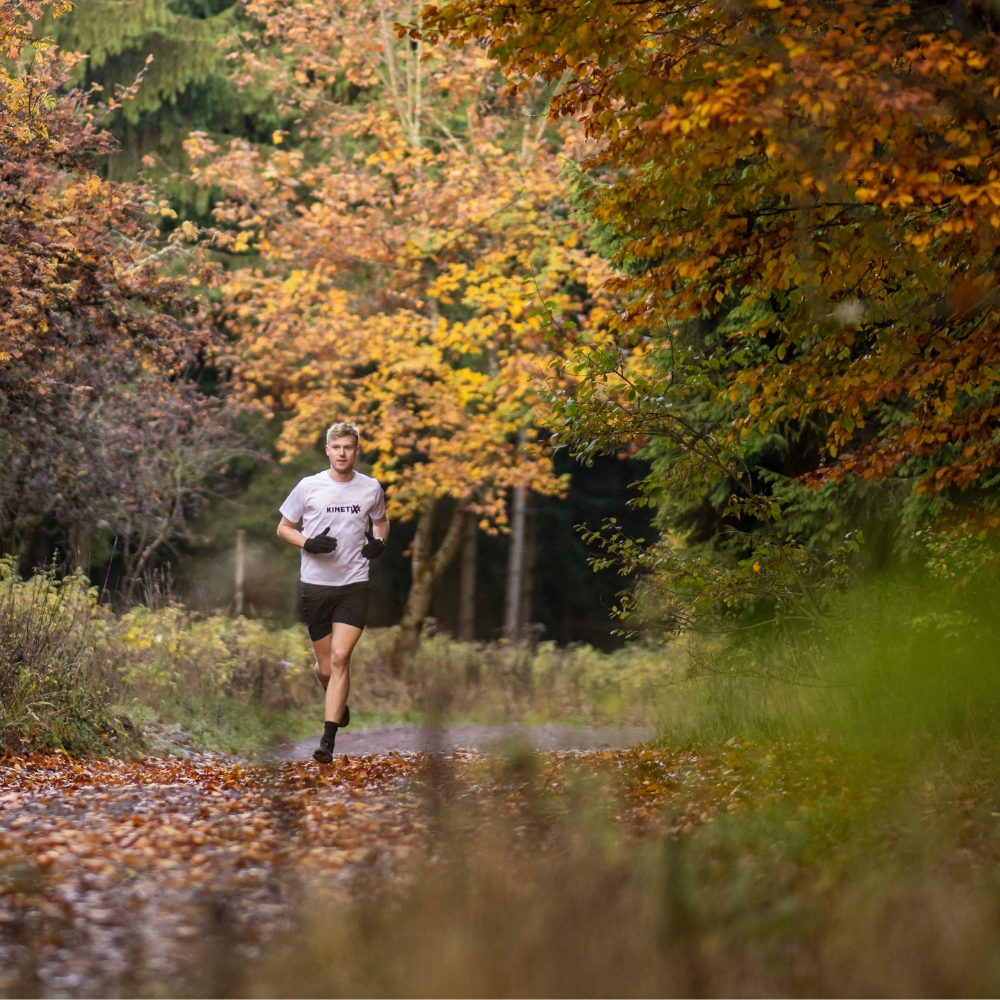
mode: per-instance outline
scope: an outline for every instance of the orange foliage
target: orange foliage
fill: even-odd
[[[67,89],[79,56],[32,37],[32,24],[46,12],[65,13],[70,4],[0,3],[0,293],[0,465],[0,548],[28,556],[39,535],[83,552],[99,524],[122,540],[126,574],[132,581],[164,543],[185,533],[184,518],[198,505],[200,476],[221,464],[230,445],[216,400],[206,400],[187,377],[216,339],[199,294],[211,276],[201,255],[185,244],[197,241],[197,229],[188,222],[165,237],[158,228],[177,214],[149,188],[106,180],[97,159],[118,149],[113,137],[99,126],[101,119],[135,88],[97,105],[95,94]],[[164,265],[176,260],[185,261],[173,274]]]
[[[631,300],[615,327],[625,343],[644,333],[663,346],[671,321],[729,313],[733,402],[743,404],[733,429],[743,434],[812,418],[826,426],[825,461],[817,476],[923,474],[922,489],[932,492],[984,483],[1000,466],[1000,346],[996,258],[1000,216],[1000,62],[995,37],[971,9],[960,29],[943,7],[865,2],[750,3],[594,2],[461,0],[424,9],[425,44],[442,32],[461,39],[484,37],[518,90],[539,78],[562,81],[553,114],[579,119],[600,148],[587,165],[612,172],[611,182],[593,195],[593,213],[618,238],[617,262],[627,267],[611,286]]]

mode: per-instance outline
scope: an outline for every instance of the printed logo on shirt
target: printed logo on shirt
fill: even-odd
[[[325,509],[327,513],[348,513],[357,514],[361,512],[361,504],[350,504],[352,505],[333,506],[329,506]]]

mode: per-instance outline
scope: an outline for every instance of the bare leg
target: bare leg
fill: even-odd
[[[316,660],[315,672],[326,693],[325,702],[325,721],[339,722],[348,699],[350,684],[350,663],[353,650],[362,634],[362,629],[342,623],[334,623],[332,634],[312,643]]]
[[[330,681],[330,654],[332,646],[332,634],[312,643],[315,657],[314,674],[325,692]]]

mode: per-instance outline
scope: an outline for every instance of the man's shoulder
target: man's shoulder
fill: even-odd
[[[381,490],[381,484],[373,477],[364,474],[356,470],[355,471],[356,482],[359,487],[364,489]]]
[[[323,485],[323,479],[329,481],[329,476],[326,475],[326,470],[322,470],[317,473],[305,476],[299,481],[298,486],[305,487]]]

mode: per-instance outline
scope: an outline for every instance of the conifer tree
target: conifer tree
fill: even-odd
[[[223,40],[234,34],[243,17],[241,4],[229,0],[80,0],[69,15],[45,21],[42,30],[64,49],[85,54],[88,58],[78,67],[75,82],[99,85],[109,95],[119,86],[129,86],[141,72],[143,81],[134,99],[124,104],[108,123],[121,148],[108,158],[108,176],[131,181],[141,170],[167,188],[177,208],[207,213],[208,205],[204,195],[192,206],[193,187],[183,187],[170,176],[184,163],[183,142],[191,130],[253,139],[270,134],[281,122],[273,115],[267,96],[252,88],[238,88],[230,77]]]

